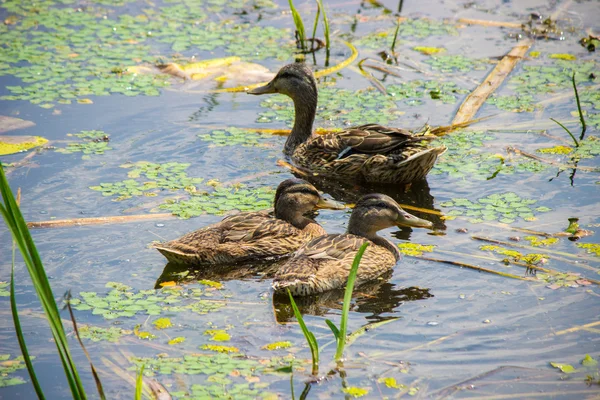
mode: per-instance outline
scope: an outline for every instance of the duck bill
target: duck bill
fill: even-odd
[[[258,95],[274,93],[278,93],[277,92],[275,88],[274,89],[273,80],[265,85],[254,88],[247,91],[248,94]]]
[[[419,218],[405,211],[400,215],[397,221],[397,226],[404,226],[424,228],[433,228],[433,223],[429,221]]]
[[[319,201],[317,204],[315,208],[318,209],[327,209],[340,210],[345,209],[345,205],[342,203],[333,200],[327,199],[320,197]]]

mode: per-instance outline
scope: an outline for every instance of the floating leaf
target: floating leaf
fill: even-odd
[[[586,367],[594,367],[598,365],[598,361],[593,358],[588,354],[586,354],[584,358],[581,362],[582,365]]]
[[[423,255],[423,252],[432,252],[435,246],[436,245],[423,245],[415,243],[406,242],[398,244],[401,253],[406,255],[413,256],[419,256]]]
[[[187,339],[184,337],[176,337],[168,341],[169,346],[170,345],[174,345],[182,343]]]
[[[0,155],[7,155],[21,152],[29,150],[33,148],[41,146],[47,143],[49,141],[43,137],[37,136],[14,136],[2,135],[0,138]]]
[[[549,57],[552,59],[558,59],[563,60],[572,61],[577,59],[577,57],[573,55],[564,53],[554,53],[556,54],[551,54]]]
[[[218,289],[222,289],[223,288],[223,284],[219,282],[203,279],[204,280],[200,280],[197,282],[203,285]]]
[[[587,253],[593,254],[599,257],[600,257],[600,244],[592,243],[577,243],[576,246],[580,248],[585,249]]]
[[[392,377],[383,377],[378,379],[378,382],[383,383],[389,388],[396,389],[405,389],[407,385],[397,383],[396,379]]]
[[[359,398],[365,396],[370,391],[367,389],[357,387],[349,386],[350,387],[343,388],[342,391],[347,394],[354,398]]]
[[[173,326],[169,318],[159,318],[153,322],[153,325],[158,329],[165,329],[169,328]]]
[[[263,349],[271,351],[280,349],[284,349],[288,348],[292,346],[292,343],[288,341],[279,341],[281,342],[276,342],[264,345],[262,348]]]
[[[568,364],[564,364],[552,362],[550,362],[551,366],[553,367],[561,370],[561,372],[568,374],[575,372],[576,372],[576,369],[572,366]]]
[[[239,349],[235,347],[231,346],[223,346],[217,345],[205,344],[201,346],[201,349],[203,349],[217,352],[222,353],[238,353]]]
[[[443,48],[429,47],[417,46],[412,49],[419,52],[428,55],[436,54],[439,53],[447,51]]]

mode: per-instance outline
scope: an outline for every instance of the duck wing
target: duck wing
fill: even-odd
[[[293,258],[302,257],[307,257],[316,260],[323,259],[338,260],[342,260],[350,254],[356,252],[367,239],[362,237],[349,234],[335,234],[318,237],[312,240],[307,244],[299,249]]]
[[[376,124],[369,124],[351,128],[337,134],[343,147],[348,148],[352,153],[375,154],[386,154],[414,143],[419,143],[424,140],[430,140],[435,137],[417,136],[407,130],[386,127]]]
[[[258,212],[256,213],[245,213],[229,217],[221,222],[221,243],[230,242],[247,242],[259,240],[265,238],[275,239],[298,234],[299,229],[287,222],[276,218],[265,212]]]

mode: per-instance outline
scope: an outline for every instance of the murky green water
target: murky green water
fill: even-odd
[[[85,2],[63,0],[36,2],[0,1],[0,114],[32,121],[37,125],[7,135],[40,135],[50,140],[49,146],[30,157],[23,153],[1,157],[13,188],[22,188],[22,210],[28,221],[173,212],[194,218],[41,229],[32,232],[57,297],[69,289],[80,302],[75,312],[79,325],[105,329],[95,340],[84,339],[110,398],[131,398],[136,367],[145,362],[147,371],[177,398],[291,398],[290,373],[274,371],[292,363],[295,396],[308,389],[308,398],[343,398],[345,389],[366,392],[365,398],[491,398],[495,396],[577,398],[597,394],[597,386],[586,386],[586,376],[599,383],[599,367],[581,365],[586,353],[598,360],[599,289],[584,278],[599,280],[598,233],[573,241],[562,235],[555,244],[512,227],[551,233],[564,231],[575,216],[584,230],[599,230],[598,188],[600,105],[598,94],[599,57],[577,43],[590,28],[598,31],[599,10],[595,1],[548,3],[544,1],[405,2],[397,50],[401,78],[367,68],[391,94],[387,97],[375,90],[353,65],[320,79],[321,95],[316,127],[342,127],[371,121],[410,128],[449,124],[461,102],[516,43],[520,29],[462,24],[459,18],[525,23],[533,12],[545,17],[564,6],[556,31],[548,39],[538,38],[529,53],[477,115],[494,117],[443,140],[450,149],[425,181],[407,191],[316,182],[325,193],[352,204],[360,194],[383,190],[402,204],[434,211],[414,213],[435,223],[441,237],[420,230],[389,230],[383,234],[396,242],[436,246],[422,256],[467,263],[528,278],[521,281],[406,255],[390,275],[357,289],[348,329],[397,318],[362,334],[346,349],[345,371],[308,386],[310,351],[291,312],[288,302],[271,296],[269,269],[249,266],[228,271],[197,272],[166,265],[161,255],[147,246],[154,240],[169,240],[218,220],[232,208],[262,208],[279,182],[292,174],[278,164],[285,137],[243,130],[250,128],[286,129],[292,119],[291,102],[281,97],[255,97],[240,93],[208,93],[221,84],[171,81],[164,76],[122,74],[132,65],[232,56],[276,70],[293,59],[292,19],[286,2],[240,1],[226,5],[219,1]],[[331,2],[326,5],[334,38],[329,65],[337,65],[352,54],[343,39],[357,46],[359,60],[390,50],[398,2]],[[24,266],[19,264],[16,271],[18,303],[34,364],[48,398],[69,398],[69,390]],[[329,293],[298,302],[322,348],[321,375],[333,369],[334,339],[324,320],[339,321],[343,293]],[[0,388],[0,397],[26,399],[35,396],[25,370],[1,370],[0,385],[28,382]],[[1,297],[0,354],[20,355],[11,320],[8,297]],[[588,127],[579,149],[551,117],[566,124],[578,138],[580,131],[570,79],[574,71]],[[344,231],[349,214],[323,210],[317,219],[331,233]],[[10,237],[4,226],[0,231],[0,282],[10,277]],[[85,357],[72,335],[71,345],[89,393],[95,392]],[[525,267],[501,261],[527,261],[568,275],[525,275]],[[296,4],[310,32],[316,5],[305,1]],[[323,49],[307,59],[318,71],[326,67]],[[444,48],[445,52],[430,56],[414,50],[416,46]],[[509,146],[547,160],[541,162],[507,152]],[[107,311],[111,303],[120,307],[129,298],[144,306]],[[565,375],[549,363],[571,364],[577,372]],[[159,330],[153,322],[168,317],[174,326]],[[220,353],[212,346],[235,347],[239,353]],[[273,351],[262,347],[273,342],[290,342]],[[545,149],[560,145],[570,147],[559,155]],[[474,236],[505,242],[500,244],[476,240]],[[15,364],[2,359],[1,369]],[[181,282],[174,288],[160,283]]]

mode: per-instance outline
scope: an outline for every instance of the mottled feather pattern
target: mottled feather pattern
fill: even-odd
[[[349,129],[342,132],[314,136],[298,146],[292,154],[292,160],[300,167],[323,175],[350,180],[361,179],[366,182],[406,184],[424,178],[433,166],[438,156],[445,152],[446,146],[433,147],[427,146],[427,141],[434,139],[432,135],[415,135],[406,130],[390,128],[374,124],[370,124]]]
[[[384,247],[377,245],[363,237],[350,234],[340,234],[319,237],[312,240],[297,251],[290,260],[283,265],[276,273],[273,284],[274,291],[282,291],[289,289],[293,295],[309,295],[345,286],[353,260],[358,250],[364,242],[371,242],[363,256],[360,266],[356,284],[360,284],[377,277],[394,267],[397,261],[397,257]]]
[[[288,255],[297,249],[313,237],[324,234],[324,230],[312,227],[306,231],[297,228],[285,221],[276,218],[266,212],[247,212],[228,217],[216,224],[185,235],[178,239],[168,242],[154,245],[169,261],[185,264],[201,265],[210,264],[225,264],[267,258],[275,258]]]

